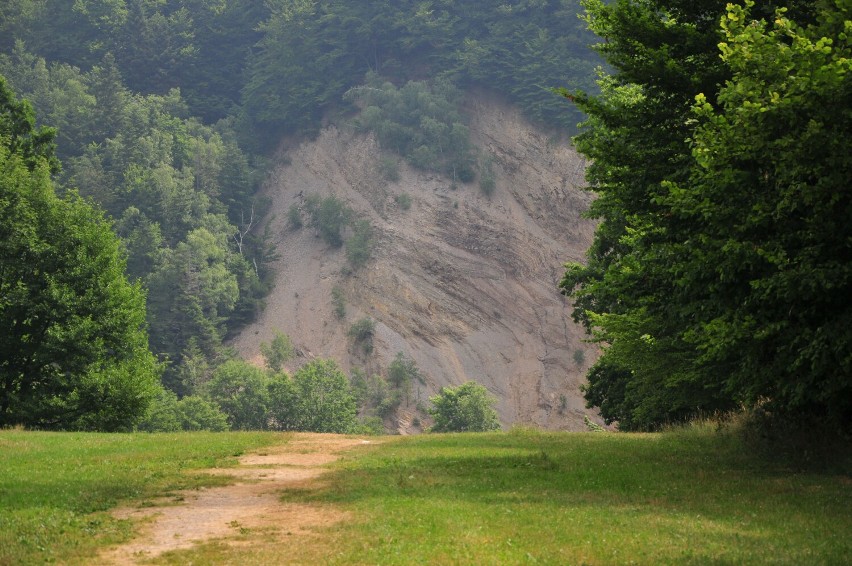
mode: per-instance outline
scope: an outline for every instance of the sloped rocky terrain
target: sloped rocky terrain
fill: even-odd
[[[380,160],[385,155],[373,138],[330,125],[315,139],[282,150],[281,163],[268,182],[264,193],[273,201],[269,221],[278,251],[276,284],[259,319],[232,342],[245,358],[261,364],[260,343],[271,340],[276,330],[289,334],[298,352],[291,369],[313,357],[331,357],[347,369],[358,366],[370,373],[382,372],[400,351],[416,360],[426,384],[417,384],[409,404],[401,407],[396,424],[401,433],[417,432],[417,399],[424,403],[443,386],[459,384],[471,378],[483,384],[499,399],[498,410],[503,425],[532,424],[550,429],[584,430],[583,415],[593,413],[585,408],[579,389],[588,366],[595,358],[595,347],[583,342],[584,332],[570,320],[570,306],[556,289],[566,261],[580,260],[592,239],[594,224],[580,217],[592,197],[580,189],[585,165],[566,140],[550,137],[524,120],[516,110],[482,94],[468,99],[472,140],[483,155],[492,154],[496,189],[487,197],[476,183],[453,185],[451,180],[439,175],[417,171],[401,162],[399,181],[389,182],[380,173]],[[309,225],[295,231],[288,225],[287,212],[292,205],[302,206],[310,194],[335,195],[374,226],[375,242],[372,259],[362,268],[349,273],[344,250],[329,247]],[[366,316],[377,322],[373,352],[367,356],[346,334],[352,322]],[[344,291],[347,312],[343,320],[336,318],[331,298],[335,285]],[[411,207],[405,210],[396,200],[403,193],[411,198]]]

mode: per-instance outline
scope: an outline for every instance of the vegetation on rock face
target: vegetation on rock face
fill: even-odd
[[[334,286],[331,290],[333,311],[336,317],[340,320],[346,317],[346,300],[344,292],[339,286]]]
[[[332,247],[339,247],[343,245],[343,239],[342,230],[348,225],[352,218],[352,210],[341,200],[334,195],[323,198],[317,195],[310,195],[306,200],[306,209],[311,217],[312,225],[316,227],[324,241]]]
[[[592,29],[607,41],[598,47],[615,72],[601,78],[601,97],[566,92],[590,117],[576,145],[591,161],[587,179],[598,196],[590,214],[602,220],[586,266],[569,265],[561,287],[576,300],[575,318],[584,321],[604,347],[603,357],[590,369],[586,398],[609,421],[626,430],[650,429],[704,412],[745,406],[772,413],[776,420],[806,423],[819,420],[824,430],[847,431],[852,415],[852,275],[850,223],[852,162],[846,141],[852,125],[849,109],[850,9],[847,3],[784,1],[728,7],[721,0],[604,3],[592,0],[586,3]]]
[[[346,256],[352,269],[357,269],[365,265],[372,255],[374,243],[373,228],[368,220],[360,219],[354,222],[352,226],[352,235],[346,240],[345,245]]]
[[[365,317],[353,323],[348,330],[348,335],[352,338],[354,342],[362,347],[364,353],[368,354],[372,352],[373,348],[373,338],[375,331],[375,321],[367,317]]]
[[[431,85],[421,81],[411,81],[398,89],[390,82],[382,81],[375,73],[367,75],[366,85],[351,89],[345,97],[357,101],[364,107],[354,122],[358,129],[375,133],[381,146],[402,156],[412,165],[420,169],[437,171],[464,182],[470,182],[474,176],[472,147],[469,140],[469,129],[464,125],[458,106],[462,93],[446,80],[437,80]]]

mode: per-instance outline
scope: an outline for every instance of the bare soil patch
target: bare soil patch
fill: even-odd
[[[157,501],[153,507],[117,509],[114,513],[116,517],[137,521],[142,524],[139,536],[128,543],[109,550],[101,555],[99,562],[103,564],[123,565],[144,563],[169,551],[191,548],[196,545],[215,541],[226,544],[245,544],[227,540],[247,531],[261,530],[273,536],[289,537],[309,535],[318,528],[332,525],[344,519],[346,514],[327,507],[302,503],[285,503],[280,500],[281,491],[292,489],[306,489],[319,486],[318,480],[326,470],[326,466],[339,458],[341,452],[370,441],[336,435],[299,433],[287,444],[265,449],[259,453],[243,456],[237,468],[209,470],[214,473],[237,477],[236,483],[227,486],[181,492],[174,496]]]

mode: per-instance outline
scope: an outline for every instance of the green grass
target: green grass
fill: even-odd
[[[230,481],[226,478],[198,473],[199,469],[232,465],[245,450],[283,441],[286,436],[266,433],[93,434],[89,433],[52,433],[0,430],[0,565],[42,564],[46,562],[85,563],[100,546],[128,539],[132,529],[130,522],[113,519],[106,511],[122,502],[134,501],[144,505],[144,500],[176,490],[219,484]]]
[[[282,495],[285,500],[311,503],[344,512],[347,519],[309,536],[287,536],[272,531],[240,533],[236,547],[217,540],[194,549],[170,553],[154,562],[170,564],[269,563],[374,564],[848,564],[852,551],[852,481],[848,475],[796,472],[757,460],[733,434],[715,432],[711,426],[697,427],[657,434],[542,433],[532,430],[466,435],[428,435],[391,439],[347,452],[315,489],[291,489]],[[130,525],[111,518],[104,510],[127,498],[140,502],[164,492],[219,480],[192,472],[198,468],[226,464],[245,449],[286,440],[286,435],[244,433],[141,435],[54,434],[1,431],[0,436],[0,564],[84,563],[100,546],[129,538]]]
[[[694,429],[658,434],[575,434],[520,431],[506,434],[426,435],[392,441],[349,457],[335,471],[327,488],[318,493],[289,494],[290,498],[334,503],[353,510],[356,519],[334,528],[323,563],[412,564],[443,563],[488,564],[848,564],[852,551],[852,483],[847,476],[795,473],[756,462],[732,435],[717,434],[711,429]]]

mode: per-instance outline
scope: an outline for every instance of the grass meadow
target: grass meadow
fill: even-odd
[[[695,426],[670,432],[651,434],[551,433],[520,428],[506,433],[433,435],[387,438],[346,453],[316,487],[282,492],[282,500],[341,509],[349,519],[306,536],[286,537],[247,533],[236,547],[216,542],[162,556],[155,563],[330,564],[848,564],[852,555],[852,478],[841,473],[798,472],[756,458],[733,434],[715,431],[712,426]],[[223,464],[244,450],[282,440],[282,435],[241,433],[152,435],[46,434],[0,431],[0,564],[72,561],[95,547],[128,537],[131,526],[110,519],[103,511],[124,498],[140,499],[218,479],[187,474],[185,470]]]
[[[144,504],[145,500],[177,490],[220,484],[229,480],[225,477],[202,474],[199,469],[230,466],[245,451],[284,441],[285,435],[268,433],[226,433],[120,434],[26,432],[19,430],[0,430],[0,565],[11,566],[57,562],[86,564],[100,547],[128,539],[132,533],[130,522],[113,519],[106,511],[122,502]]]
[[[564,434],[521,430],[500,434],[418,436],[386,443],[339,465],[324,491],[289,495],[350,507],[358,519],[336,528],[333,553],[323,561],[340,564],[419,564],[438,563],[497,564],[849,564],[852,560],[852,481],[845,475],[797,473],[756,460],[734,435],[716,433],[712,427],[694,427],[658,434]]]

